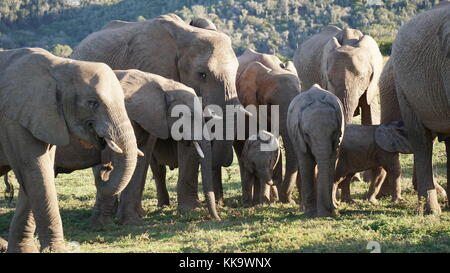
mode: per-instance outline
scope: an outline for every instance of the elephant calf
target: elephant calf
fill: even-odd
[[[250,197],[250,200],[242,200],[247,204],[253,201],[253,204],[264,203],[268,203],[277,199],[278,192],[272,181],[275,167],[280,157],[279,143],[275,135],[263,130],[262,129],[257,136],[251,137],[245,142],[242,152],[242,166],[244,170],[242,172],[243,176],[242,178],[243,190],[247,192],[242,195]]]
[[[311,89],[296,96],[289,106],[287,121],[289,135],[294,145],[299,166],[301,185],[297,184],[301,193],[302,205],[307,215],[323,217],[333,216],[335,207],[333,188],[336,162],[339,148],[344,131],[345,124],[342,105],[338,97],[320,87],[316,83]],[[317,180],[315,176],[315,170],[316,164],[318,169]]]
[[[401,199],[400,192],[400,184],[401,168],[399,158],[399,153],[410,154],[412,150],[402,121],[395,121],[375,126],[367,125],[346,125],[345,134],[341,146],[336,171],[336,183],[350,183],[351,180],[355,173],[367,170],[372,170],[372,176],[367,198],[372,203],[377,203],[376,197],[385,179],[389,184],[394,185],[395,189],[392,193],[392,200],[395,201]],[[351,201],[349,187],[342,187],[341,200]]]

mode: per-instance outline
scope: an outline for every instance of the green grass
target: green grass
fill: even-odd
[[[97,230],[89,228],[89,219],[94,202],[95,192],[91,170],[78,171],[68,175],[60,175],[56,180],[66,240],[80,242],[80,252],[367,252],[366,247],[369,241],[376,241],[380,243],[382,252],[450,252],[450,213],[444,204],[445,199],[440,197],[441,205],[445,208],[441,217],[429,216],[419,216],[415,214],[417,198],[412,188],[411,179],[412,155],[403,155],[401,160],[403,169],[403,193],[405,200],[393,205],[388,198],[382,199],[379,205],[372,205],[363,199],[368,187],[367,182],[352,183],[352,192],[356,203],[350,205],[342,204],[336,218],[310,219],[304,216],[297,204],[276,204],[245,208],[241,206],[240,179],[236,159],[232,166],[224,170],[225,206],[219,208],[223,221],[208,220],[206,208],[181,215],[177,213],[175,188],[177,174],[176,170],[168,172],[168,183],[171,197],[172,207],[161,209],[156,208],[156,189],[150,172],[147,180],[143,205],[147,212],[144,226],[125,226],[113,224]],[[446,184],[445,155],[444,145],[436,142],[434,156],[435,179],[442,185]],[[1,199],[0,204],[0,236],[7,237],[8,227],[15,209],[7,208],[6,200]],[[1,191],[5,190],[2,184]]]

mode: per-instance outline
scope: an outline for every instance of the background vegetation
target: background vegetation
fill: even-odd
[[[188,20],[194,16],[210,18],[220,29],[232,37],[233,44],[238,54],[248,47],[255,49],[261,52],[276,54],[280,56],[292,57],[298,43],[303,41],[323,27],[330,24],[342,27],[348,26],[358,28],[374,37],[378,42],[384,54],[389,55],[390,45],[400,24],[422,10],[431,8],[439,0],[358,0],[354,1],[346,0],[235,0],[88,0],[0,0],[0,48],[13,48],[29,46],[42,47],[51,50],[67,45],[72,48],[87,35],[99,29],[109,21],[117,19],[131,21],[150,19],[162,14],[173,12]],[[68,54],[69,50],[55,51],[63,55]]]

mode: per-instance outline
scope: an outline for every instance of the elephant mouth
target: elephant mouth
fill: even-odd
[[[94,147],[99,150],[103,150],[106,147],[107,143],[105,139],[98,134],[94,128],[93,121],[87,121],[86,123],[88,134],[89,132],[89,140]]]

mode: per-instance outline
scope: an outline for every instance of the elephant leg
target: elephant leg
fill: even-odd
[[[260,194],[263,187],[263,186],[259,177],[255,176],[255,178],[253,182],[253,205],[261,204],[262,200],[261,199],[261,194]]]
[[[385,178],[386,178],[386,171],[384,171],[384,169],[380,167],[381,168],[376,168],[372,169],[372,180],[371,180],[367,196],[368,201],[373,204],[377,204],[379,202],[377,201],[376,197],[381,188],[382,184],[387,182]]]
[[[178,141],[178,155],[179,175],[177,183],[177,194],[178,208],[182,210],[187,209],[191,209],[199,207],[198,190],[198,184],[199,162],[198,156],[196,151],[191,142]]]
[[[62,222],[58,206],[57,194],[54,180],[53,161],[56,147],[42,142],[33,137],[26,129],[14,123],[2,127],[0,134],[0,139],[2,144],[2,148],[12,168],[21,187],[21,190],[25,192],[27,199],[35,220],[41,251],[45,251],[66,252],[63,235]],[[15,238],[14,232],[23,228],[24,220],[26,217],[24,211],[27,209],[20,209],[20,215],[13,220],[10,227],[10,237]],[[18,249],[17,245],[14,243],[9,247],[12,249]]]
[[[117,206],[118,202],[118,196],[101,196],[98,192],[96,195],[96,199],[90,221],[90,225],[93,227],[99,227],[113,223],[112,217]],[[95,180],[101,180],[101,174],[103,166],[102,165],[98,165],[92,168]]]
[[[279,200],[278,189],[277,187],[273,185],[273,186],[270,187],[270,202],[275,202]]]
[[[117,216],[120,224],[133,225],[143,225],[144,223],[142,219],[142,197],[149,165],[149,159],[151,156],[151,154],[145,154],[144,157],[137,158],[138,160],[135,171],[129,183],[125,189],[121,192]]]
[[[254,186],[256,182],[256,179],[254,174],[243,168],[241,171],[242,179],[241,177],[242,193],[242,202],[245,207],[251,206],[253,205],[254,197]]]
[[[404,97],[401,88],[401,86],[397,85],[397,92],[403,120],[405,124],[411,145],[414,151],[414,165],[416,168],[418,195],[419,203],[418,212],[426,214],[441,214],[441,209],[437,199],[437,194],[433,178],[432,165],[432,161],[433,139],[431,131],[422,124],[413,111]]]
[[[283,156],[281,154],[277,163],[275,166],[273,173],[273,179],[274,185],[279,185],[281,186],[283,182],[282,171],[283,160]]]
[[[144,157],[138,157],[136,168],[130,181],[126,188],[122,192],[120,196],[120,200],[117,215],[120,224],[135,225],[143,225],[144,223],[141,218],[146,214],[142,206],[143,191],[144,191],[147,174],[155,143],[157,139],[153,137],[150,137],[143,148],[144,152]]]
[[[164,165],[159,164],[154,156],[153,155],[150,164],[150,166],[152,171],[155,182],[157,193],[157,207],[171,206],[170,205],[170,201],[169,194],[167,190],[166,181],[166,166]]]
[[[351,196],[351,186],[350,186],[353,175],[352,176],[350,179],[344,179],[339,185],[340,190],[341,188],[341,201],[344,202],[349,203],[353,203],[354,201]]]
[[[300,178],[301,187],[300,185],[301,191],[300,190],[301,198],[301,204],[306,215],[310,217],[314,217],[317,216],[317,204],[316,200],[315,177],[315,162],[311,154],[305,153],[300,153],[299,158],[300,174],[301,180]]]
[[[292,143],[289,137],[282,136],[285,149],[286,165],[285,174],[282,185],[279,189],[279,193],[280,201],[284,203],[290,203],[294,202],[291,197],[294,187],[294,183],[296,180],[298,169],[298,164]]]
[[[9,236],[8,252],[15,253],[17,252],[22,253],[32,253],[39,252],[34,242],[34,235],[36,226],[28,199],[24,191],[20,188],[16,208],[16,210],[11,224]]]
[[[215,192],[216,202],[219,204],[223,204],[224,202],[224,197],[222,179],[222,170],[221,166],[214,166],[212,172],[213,176],[214,194]]]
[[[245,168],[243,164],[243,161],[241,156],[243,147],[245,143],[245,141],[234,141],[233,146],[238,159],[240,174],[241,178],[242,196],[242,201],[245,207],[246,206],[250,206],[252,202],[253,198],[253,185],[251,181],[252,177],[251,178],[252,174],[248,172]]]
[[[446,140],[445,143],[446,149],[447,163],[446,161],[447,173],[447,204],[450,209],[450,197],[448,196],[450,193],[450,140]]]
[[[273,188],[264,181],[260,180],[259,181],[259,189],[260,187],[259,195],[260,203],[265,204],[266,204],[270,203],[271,199],[271,188]]]

